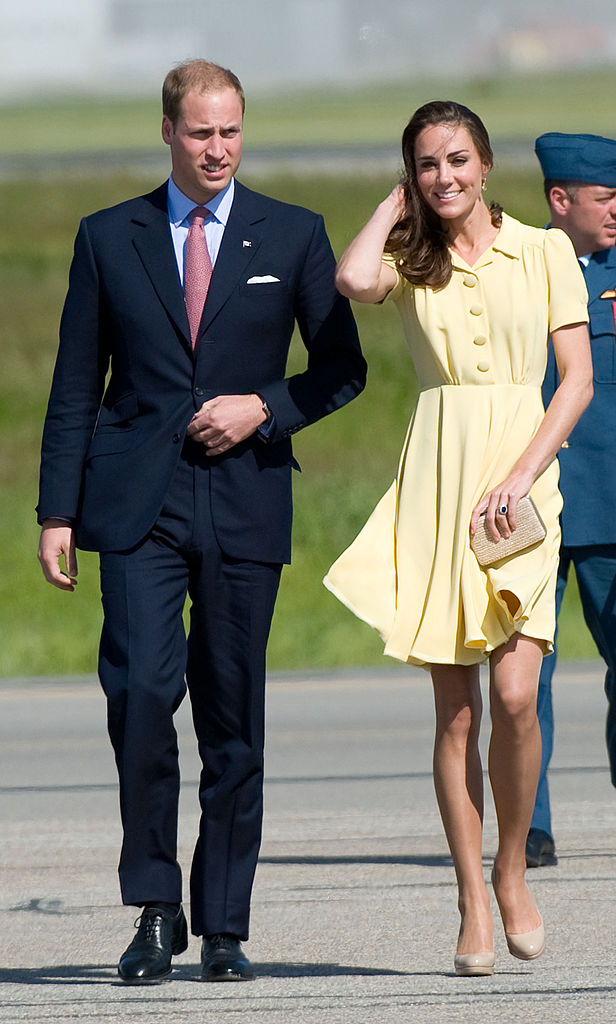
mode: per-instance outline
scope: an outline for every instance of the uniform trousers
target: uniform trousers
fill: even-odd
[[[556,593],[556,615],[558,619],[571,564],[575,567],[584,618],[601,656],[606,664],[605,691],[608,704],[606,724],[606,739],[612,784],[616,787],[616,545],[587,545],[561,548]],[[531,827],[540,829],[552,836],[551,810],[547,772],[553,751],[554,727],[552,692],[552,678],[556,662],[556,651],[544,659],[540,676],[537,707],[542,739],[542,760],[536,800]]]
[[[123,840],[119,868],[122,902],[139,906],[147,902],[179,903],[182,899],[182,876],[177,857],[178,804],[180,784],[177,735],[172,719],[188,689],[202,767],[199,788],[201,816],[191,872],[191,930],[196,936],[228,932],[243,940],[248,937],[250,898],[261,838],[263,795],[265,652],[282,565],[238,560],[224,553],[217,542],[210,501],[210,466],[201,446],[187,440],[158,521],[144,540],[130,552],[102,552],[100,562],[104,621],[100,645],[99,676],[107,699],[108,727],[118,769]],[[191,601],[188,637],[182,616],[187,595]]]

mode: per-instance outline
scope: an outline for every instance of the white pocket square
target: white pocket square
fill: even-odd
[[[263,276],[254,276],[247,280],[247,284],[277,283],[279,283],[280,279],[274,276],[268,275]]]

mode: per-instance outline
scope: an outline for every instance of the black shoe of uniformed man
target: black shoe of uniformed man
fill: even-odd
[[[235,936],[228,934],[217,934],[203,939],[202,952],[202,969],[201,980],[206,982],[229,981],[242,981],[253,980],[255,976],[253,967],[243,952],[240,941]]]
[[[145,907],[138,921],[137,933],[121,957],[118,966],[118,975],[127,984],[155,984],[163,981],[172,974],[171,957],[185,951],[188,945],[187,923],[182,907],[175,916],[156,906]]]
[[[543,830],[535,828],[531,828],[528,834],[525,851],[526,855],[526,866],[529,868],[557,865],[558,861],[555,851],[555,844],[553,839],[548,833]]]

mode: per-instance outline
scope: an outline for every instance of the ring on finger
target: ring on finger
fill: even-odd
[[[506,516],[508,512],[508,506],[507,504],[503,504],[497,507],[497,514],[502,516]]]

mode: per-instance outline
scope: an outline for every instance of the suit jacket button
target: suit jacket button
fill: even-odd
[[[204,389],[201,387],[195,387],[194,392],[195,390],[195,395],[200,396],[204,395]]]
[[[179,443],[181,439],[181,435],[177,433],[173,435],[172,440],[174,444],[175,444]]]

